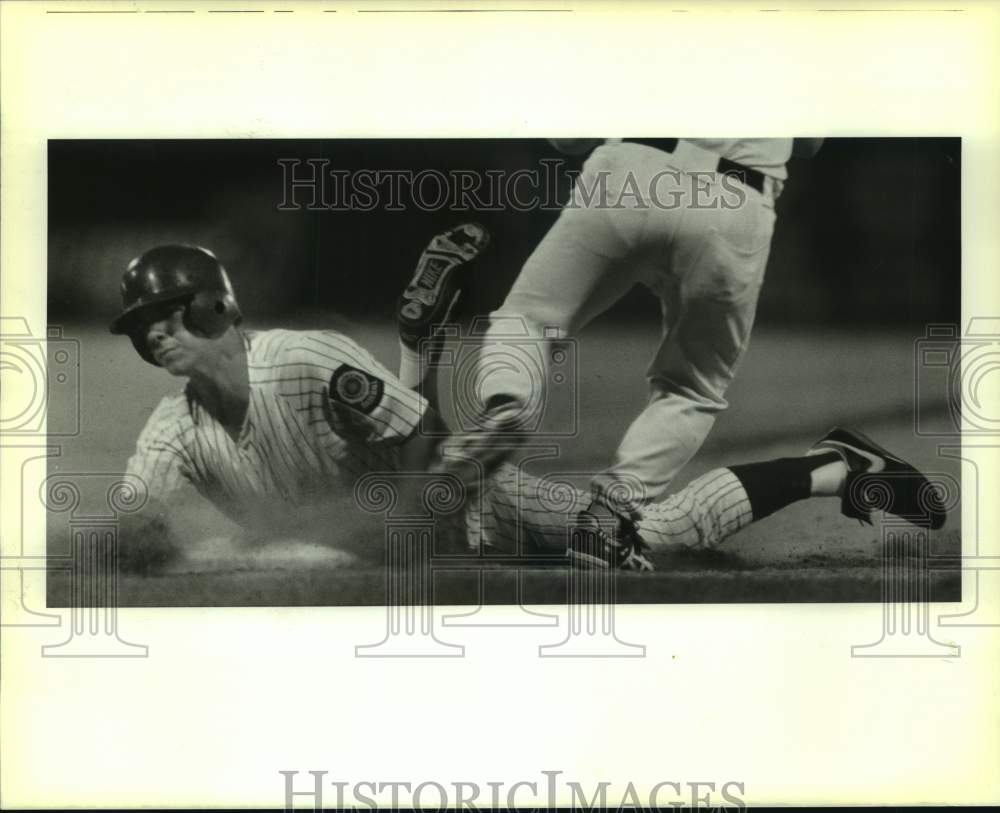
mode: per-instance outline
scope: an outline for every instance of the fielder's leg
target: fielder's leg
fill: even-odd
[[[521,333],[541,342],[542,367],[547,363],[546,337],[560,339],[574,334],[617,301],[640,279],[642,265],[632,261],[642,240],[649,209],[647,205],[625,205],[619,208],[609,208],[621,195],[621,188],[629,168],[614,163],[606,147],[599,147],[586,162],[569,204],[526,262],[500,309],[491,314],[491,325],[484,340],[480,364],[481,370],[496,370],[481,380],[483,400],[514,401],[522,405],[538,405],[544,401],[545,380],[505,363],[504,341]]]
[[[645,409],[630,425],[606,474],[595,479],[594,490],[598,494],[617,478],[636,478],[645,485],[647,500],[662,499],[676,475],[699,449],[719,413],[728,406],[725,395],[748,343],[765,270],[774,222],[773,202],[756,191],[748,190],[746,202],[738,209],[703,212],[686,211],[678,224],[666,271],[655,286],[663,304],[664,338],[647,372],[650,384],[650,399]]]
[[[623,296],[642,276],[647,267],[637,259],[647,252],[649,206],[630,197],[627,204],[613,207],[634,167],[615,160],[615,153],[602,146],[587,160],[570,202],[525,264],[501,308],[493,313],[479,354],[472,401],[482,410],[474,427],[449,439],[453,460],[474,459],[488,475],[512,454],[518,442],[537,429],[544,414],[550,352],[558,341],[572,335]],[[445,460],[441,468],[462,476],[461,469]],[[660,233],[651,242],[658,245],[669,239]],[[529,361],[524,358],[525,352],[534,356]],[[512,355],[511,341],[518,347]]]
[[[530,257],[500,310],[491,314],[490,325],[478,354],[472,391],[459,394],[480,413],[473,427],[448,441],[455,460],[466,458],[478,461],[488,475],[511,456],[519,441],[536,429],[544,413],[550,353],[554,343],[579,329],[585,322],[620,298],[633,284],[628,265],[615,259],[628,253],[617,232],[606,221],[605,212],[587,209],[566,209]],[[445,459],[441,469],[463,477],[461,467]],[[518,349],[511,354],[511,343]]]

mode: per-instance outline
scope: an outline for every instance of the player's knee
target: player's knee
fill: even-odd
[[[649,389],[649,405],[674,408],[674,403],[680,403],[702,415],[712,416],[727,409],[729,404],[724,395],[727,387],[722,384],[703,379],[699,380],[692,379],[685,383],[653,373],[648,377]]]
[[[564,338],[570,333],[570,315],[562,305],[547,298],[535,297],[521,297],[514,301],[508,300],[501,309],[491,313],[487,339],[503,340],[534,339],[538,340]]]

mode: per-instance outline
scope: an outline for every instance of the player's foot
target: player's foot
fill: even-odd
[[[880,510],[896,515],[918,526],[939,529],[945,524],[946,514],[940,493],[927,477],[911,465],[882,447],[858,431],[835,427],[813,445],[812,450],[834,450],[842,456],[848,468],[840,509],[845,516],[858,519],[864,523],[872,524],[871,513]]]
[[[639,535],[634,523],[626,517],[617,516],[617,528],[609,531],[594,513],[586,510],[579,513],[571,533],[567,556],[574,565],[589,568],[618,569],[643,572],[654,570],[654,566],[646,554],[646,545]]]
[[[400,337],[404,344],[415,350],[420,339],[431,337],[439,326],[448,319],[460,295],[459,280],[468,268],[488,247],[490,240],[489,232],[479,223],[465,223],[435,236],[419,258],[415,274],[398,300],[397,315]]]

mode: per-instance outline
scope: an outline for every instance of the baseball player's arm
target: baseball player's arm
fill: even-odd
[[[400,467],[402,471],[419,472],[427,471],[438,461],[440,441],[447,435],[447,426],[437,411],[432,408],[423,394],[406,386],[357,343],[343,335],[330,331],[313,336],[292,354],[298,363],[305,362],[309,370],[301,374],[307,380],[329,379],[329,383],[325,390],[327,417],[332,429],[343,436],[351,435],[369,443],[381,443],[398,446]]]
[[[138,481],[146,488],[147,502],[138,513],[123,515],[119,525],[118,568],[125,573],[145,575],[158,573],[181,556],[181,548],[170,527],[171,502],[186,482],[191,482],[190,471],[181,442],[181,432],[176,418],[180,404],[177,398],[165,398],[151,416],[139,437],[135,452],[129,460],[126,469],[127,477]]]
[[[170,511],[166,505],[155,500],[145,506],[140,513],[123,515],[119,525],[119,539],[117,565],[121,573],[141,575],[155,575],[161,573],[170,565],[182,558],[183,550],[169,523]]]
[[[429,470],[438,458],[441,439],[446,436],[447,428],[439,414],[432,408],[428,406],[425,410],[419,428],[405,441],[400,450],[400,467],[402,471],[421,472]]]
[[[414,390],[405,386],[367,351],[351,339],[334,331],[323,331],[292,337],[292,343],[283,350],[282,366],[286,371],[288,394],[301,399],[300,386],[317,395],[321,389],[327,422],[339,436],[373,444],[403,444],[416,434],[423,415],[428,407],[427,400]]]
[[[817,154],[821,147],[825,139],[823,138],[794,138],[792,148],[792,156],[800,158],[811,158]]]

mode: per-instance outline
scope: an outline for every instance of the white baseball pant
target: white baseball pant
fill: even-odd
[[[775,222],[774,199],[778,182],[768,178],[764,193],[714,173],[719,156],[682,140],[671,154],[640,144],[624,142],[599,146],[585,163],[571,200],[525,265],[501,308],[493,313],[481,356],[482,367],[490,367],[492,333],[511,319],[520,320],[533,336],[570,337],[623,296],[635,283],[644,283],[662,299],[663,339],[647,371],[650,400],[629,427],[607,471],[593,479],[595,490],[606,488],[608,479],[636,478],[645,485],[647,500],[661,500],[677,473],[699,449],[719,413],[728,406],[725,395],[749,340]],[[484,399],[497,395],[538,403],[538,382],[502,366],[482,382]],[[582,357],[579,369],[586,371],[588,362]]]

